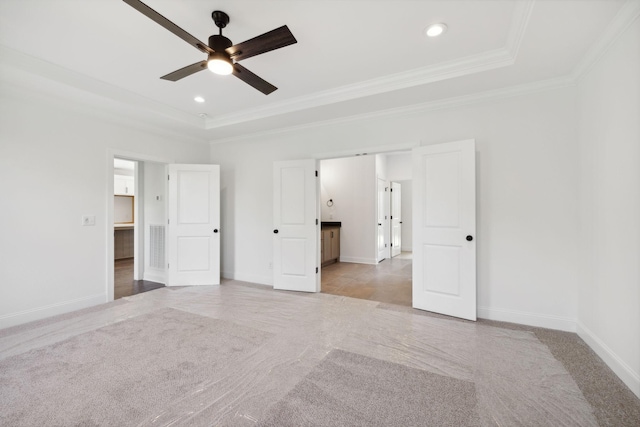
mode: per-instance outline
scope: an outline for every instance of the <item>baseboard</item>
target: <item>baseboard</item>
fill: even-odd
[[[640,397],[640,375],[636,372],[626,363],[619,357],[599,338],[578,320],[577,325],[577,333],[612,370],[629,388],[639,399]]]
[[[163,284],[166,284],[166,276],[164,272],[152,272],[146,271],[145,270],[143,279],[146,281],[150,281]]]
[[[340,256],[339,262],[344,262],[352,263],[367,264],[374,265],[378,263],[375,259],[371,258],[354,257],[350,257]]]
[[[510,310],[485,307],[478,307],[477,313],[479,318],[527,325],[571,332],[576,332],[576,323],[575,319],[566,318],[558,316],[544,315],[533,313]]]
[[[29,322],[38,320],[49,317],[74,311],[108,302],[106,293],[101,294],[95,295],[58,303],[36,308],[8,314],[0,316],[0,329],[18,325]]]
[[[228,279],[241,281],[260,284],[266,285],[273,286],[273,276],[267,276],[259,275],[248,273],[239,273],[227,272],[223,271],[221,274],[223,278]]]

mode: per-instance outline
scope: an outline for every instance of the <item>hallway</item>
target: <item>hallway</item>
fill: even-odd
[[[375,265],[338,262],[322,268],[321,292],[324,293],[399,305],[412,307],[412,252],[403,252],[392,259],[386,259]]]

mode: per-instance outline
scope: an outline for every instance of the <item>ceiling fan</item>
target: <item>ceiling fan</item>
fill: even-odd
[[[239,64],[238,61],[296,43],[298,42],[286,25],[273,30],[233,46],[231,40],[222,35],[222,29],[226,27],[230,20],[228,15],[221,11],[212,11],[212,18],[215,24],[219,29],[219,34],[211,35],[208,40],[208,44],[203,43],[163,16],[150,7],[138,0],[123,0],[123,1],[199,50],[208,55],[208,59],[187,66],[161,77],[163,80],[176,81],[208,68],[214,73],[225,75],[232,74],[266,95],[270,94],[277,88]]]

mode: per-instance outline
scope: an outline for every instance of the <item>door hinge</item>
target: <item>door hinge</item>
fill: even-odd
[[[167,179],[170,180],[170,175],[167,175]]]
[[[315,176],[318,177],[318,172],[316,169],[315,174]]]
[[[316,275],[319,271],[318,267],[317,266],[316,269]]]
[[[390,219],[393,219],[393,216],[390,216]]]
[[[167,266],[168,270],[170,268],[170,264],[168,262]]]
[[[170,224],[170,220],[168,218],[167,223],[168,224]]]
[[[318,224],[318,220],[316,217],[316,222],[315,222],[317,226]]]
[[[390,247],[393,247],[393,243],[392,244],[391,242]]]

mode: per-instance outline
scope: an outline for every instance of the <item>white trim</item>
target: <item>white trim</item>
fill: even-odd
[[[451,79],[513,65],[515,60],[506,49],[498,49],[458,60],[381,77],[303,96],[229,114],[207,119],[204,129],[209,130],[253,120],[262,119],[279,115],[351,100],[407,88]]]
[[[168,117],[200,129],[204,129],[204,120],[194,114],[189,114],[122,88],[93,78],[77,72],[4,46],[0,44],[0,57],[4,59],[16,69],[60,83],[104,98],[113,100],[128,105],[133,105],[164,117]]]
[[[153,162],[163,164],[168,164],[175,163],[174,159],[170,159],[149,155],[142,153],[107,148],[107,154],[106,158],[107,166],[107,188],[106,192],[107,198],[107,210],[105,215],[106,221],[106,239],[107,245],[106,262],[107,274],[106,276],[105,291],[107,298],[107,302],[114,301],[114,268],[115,264],[114,255],[114,232],[113,205],[114,183],[113,177],[114,173],[114,157],[141,162]],[[166,201],[168,188],[165,186],[165,199]],[[140,220],[135,224],[144,224]],[[135,199],[141,199],[139,196]],[[166,284],[166,281],[161,282]]]
[[[98,103],[89,101],[86,97],[73,97],[72,94],[82,90],[69,86],[65,86],[69,91],[61,93],[41,88],[33,84],[25,71],[19,81],[8,79],[0,72],[0,83],[6,82],[2,91],[18,90],[21,97],[27,94],[40,100],[44,100],[49,103],[54,102],[57,108],[63,108],[71,112],[87,116],[94,119],[119,125],[132,130],[158,136],[167,139],[173,139],[196,144],[206,144],[208,140],[204,130],[194,129],[187,124],[172,125],[174,122],[167,121],[165,117],[156,116],[154,112],[142,109],[135,110],[139,113],[132,116],[131,112],[124,113],[120,110],[113,108],[112,104],[102,102]],[[59,83],[54,80],[49,81]]]
[[[148,270],[145,270],[143,280],[148,281],[150,281],[158,283],[165,284],[166,277],[166,273],[158,270],[152,269],[156,271],[147,271],[150,269],[146,269]]]
[[[339,261],[341,262],[354,263],[363,264],[374,265],[378,264],[378,263],[375,258],[353,257],[346,257],[341,255]]]
[[[510,29],[505,46],[503,47],[451,61],[406,71],[324,91],[234,113],[207,119],[205,125],[205,129],[209,130],[240,123],[327,105],[407,88],[451,79],[513,65],[523,39],[533,8],[534,0],[527,0],[516,3]]]
[[[507,40],[506,48],[515,60],[517,58],[521,44],[525,34],[534,6],[534,0],[522,0],[524,1],[517,2],[514,9],[512,24]]]
[[[576,320],[570,318],[558,316],[512,310],[498,308],[482,307],[478,306],[477,312],[479,318],[521,324],[531,326],[571,332],[576,332]]]
[[[582,323],[578,320],[577,325],[577,335],[584,340],[594,351],[612,370],[631,390],[640,399],[640,375],[636,372],[626,363],[599,338]]]
[[[103,293],[48,305],[18,312],[8,314],[0,316],[0,329],[22,324],[33,321],[86,308],[97,305],[102,304],[107,302],[107,296]]]
[[[363,155],[370,155],[383,154],[392,152],[394,153],[400,151],[409,151],[414,148],[420,146],[420,141],[413,142],[410,142],[398,144],[360,148],[355,148],[337,152],[323,153],[314,154],[314,159],[322,160],[335,159]]]
[[[577,65],[571,74],[571,78],[577,82],[586,76],[593,66],[599,62],[620,37],[640,15],[640,3],[636,0],[627,0],[620,9],[612,21],[601,36],[590,48],[587,53]]]
[[[256,132],[218,139],[208,140],[211,145],[233,142],[255,138],[262,138],[287,133],[312,129],[332,125],[345,124],[353,122],[405,116],[412,114],[421,114],[432,111],[456,108],[464,106],[530,94],[573,86],[575,81],[569,77],[559,77],[515,86],[433,101],[371,112],[332,119]]]

